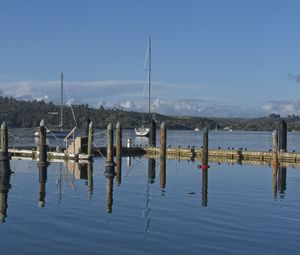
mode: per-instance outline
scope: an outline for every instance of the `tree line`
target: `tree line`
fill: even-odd
[[[169,129],[178,129],[191,130],[197,128],[201,129],[206,126],[211,129],[224,130],[224,129],[252,131],[271,131],[277,128],[280,117],[278,114],[270,114],[269,116],[257,118],[210,118],[186,116],[168,116],[159,114],[155,114],[154,118],[159,124],[164,121]],[[43,118],[47,126],[58,126],[60,122],[60,106],[56,105],[52,102],[47,103],[43,101],[27,101],[17,100],[11,97],[0,97],[0,122],[6,121],[9,126],[15,128],[30,128],[37,127]],[[92,108],[85,104],[77,104],[72,106],[75,117],[78,127],[86,127],[87,119],[91,120],[96,128],[105,128],[110,121],[114,125],[119,121],[122,127],[130,129],[139,126],[143,120],[144,113],[130,111],[126,111],[116,108],[108,108],[101,107],[98,109]],[[63,111],[64,127],[69,128],[73,128],[75,123],[70,106],[64,106]],[[300,130],[300,116],[292,115],[285,118],[289,130]]]

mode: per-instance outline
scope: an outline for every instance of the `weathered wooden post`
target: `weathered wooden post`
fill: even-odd
[[[120,123],[118,122],[116,126],[116,180],[119,185],[121,182],[121,172],[122,154],[122,129]]]
[[[113,130],[112,125],[110,122],[107,127],[107,144],[106,161],[106,171],[109,172],[114,172],[114,164],[115,166],[113,159],[114,155],[113,138]]]
[[[162,189],[164,189],[166,184],[166,141],[167,137],[166,130],[166,126],[164,122],[161,124],[160,139],[160,185]]]
[[[202,159],[202,163],[201,168],[203,169],[207,169],[208,167],[208,128],[206,127],[204,127],[203,132],[203,142]]]
[[[1,135],[0,140],[1,138],[1,145],[0,143],[1,148],[0,153],[0,161],[9,161],[10,157],[9,158],[8,147],[8,133],[7,126],[5,122],[3,122],[1,126]]]
[[[281,120],[279,124],[279,133],[278,137],[279,149],[280,152],[286,152],[287,150],[287,125],[285,121],[283,120]]]
[[[160,158],[165,157],[166,157],[166,138],[167,140],[166,127],[165,122],[162,122],[161,126],[160,137]]]
[[[43,119],[40,123],[39,136],[39,158],[38,165],[48,164],[47,163],[47,153],[46,136],[46,129],[44,125],[44,121]]]
[[[88,157],[90,161],[92,159],[94,154],[93,139],[93,132],[94,134],[93,126],[93,122],[90,122],[88,128]]]
[[[0,223],[4,223],[7,216],[7,207],[8,194],[9,190],[11,187],[10,180],[11,172],[9,162],[9,160],[3,160],[5,161],[1,161],[0,168]]]
[[[149,145],[155,147],[156,145],[156,123],[153,118],[150,123],[150,127],[149,140]]]
[[[278,130],[275,129],[272,133],[272,146],[273,160],[272,164],[276,166],[277,165],[278,167]]]
[[[86,120],[86,136],[90,135],[89,134],[89,125],[91,121],[88,117]]]

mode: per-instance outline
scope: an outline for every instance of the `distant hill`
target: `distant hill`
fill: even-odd
[[[46,126],[59,125],[59,114],[52,114],[60,111],[60,106],[42,101],[24,101],[6,97],[0,97],[0,122],[6,121],[10,127],[19,128],[27,128],[38,127],[41,120],[45,119]],[[163,120],[169,129],[183,129],[192,130],[197,127],[201,130],[205,125],[212,129],[222,130],[226,129],[239,130],[266,130],[270,131],[276,128],[280,119],[280,115],[272,114],[268,117],[254,118],[212,118],[183,116],[170,116],[155,114],[155,118],[159,125]],[[88,105],[81,104],[72,106],[76,117],[77,123],[79,127],[85,127],[87,118],[93,121],[96,128],[105,128],[110,121],[114,125],[119,121],[123,128],[134,128],[140,124],[144,114],[138,112],[126,111],[115,108],[109,109],[102,107],[98,109],[88,107]],[[71,128],[75,126],[74,120],[70,106],[64,106],[64,126]],[[287,121],[289,130],[300,130],[300,120],[299,116],[290,116],[284,119]]]

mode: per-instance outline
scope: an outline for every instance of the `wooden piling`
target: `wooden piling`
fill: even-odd
[[[118,122],[116,126],[116,180],[119,185],[121,182],[121,172],[122,154],[122,129],[120,123]]]
[[[283,120],[281,120],[279,124],[279,130],[278,141],[279,151],[282,152],[286,152],[287,150],[287,125],[285,121]]]
[[[165,188],[166,182],[166,141],[167,137],[166,130],[166,126],[164,122],[161,124],[160,141],[160,186],[163,190]]]
[[[150,121],[150,126],[149,141],[149,145],[155,147],[156,145],[156,123],[154,119],[152,119],[151,123]]]
[[[208,128],[206,127],[204,127],[203,132],[203,141],[202,158],[202,168],[207,168],[208,166]]]
[[[88,128],[88,156],[90,161],[93,157],[94,146],[93,145],[93,136],[94,132],[93,127],[93,122],[90,122]]]
[[[10,180],[11,172],[8,159],[4,161],[1,161],[0,168],[0,223],[4,223],[7,216],[7,210],[8,204],[7,202],[8,198],[8,194],[9,190],[11,187]],[[3,162],[7,162],[7,164],[2,164]]]
[[[162,157],[166,157],[166,141],[167,137],[166,130],[166,126],[164,122],[163,121],[161,125],[160,138],[160,156]]]
[[[44,125],[44,121],[43,119],[40,123],[39,136],[39,160],[38,164],[47,164],[47,153],[46,136],[46,129]]]
[[[275,168],[276,164],[278,167],[278,130],[274,130],[272,133],[272,146],[273,158],[272,163],[274,166]]]
[[[89,125],[91,121],[88,117],[86,120],[86,136],[90,135],[89,134]]]
[[[0,145],[1,146],[0,153],[0,158],[1,164],[5,164],[6,165],[10,158],[9,156],[8,149],[8,131],[7,126],[5,122],[3,122],[1,126],[1,135],[0,140],[1,138]],[[2,166],[5,168],[6,168],[6,166]]]
[[[108,168],[112,168],[114,167],[113,156],[114,158],[113,143],[113,130],[112,125],[110,122],[107,127],[107,144],[106,161],[106,167]],[[113,171],[113,169],[106,169],[109,171]]]

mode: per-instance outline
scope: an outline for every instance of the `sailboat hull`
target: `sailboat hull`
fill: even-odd
[[[135,128],[135,134],[138,136],[147,136],[145,137],[149,136],[150,130],[150,128],[144,127],[138,127],[140,128]]]

